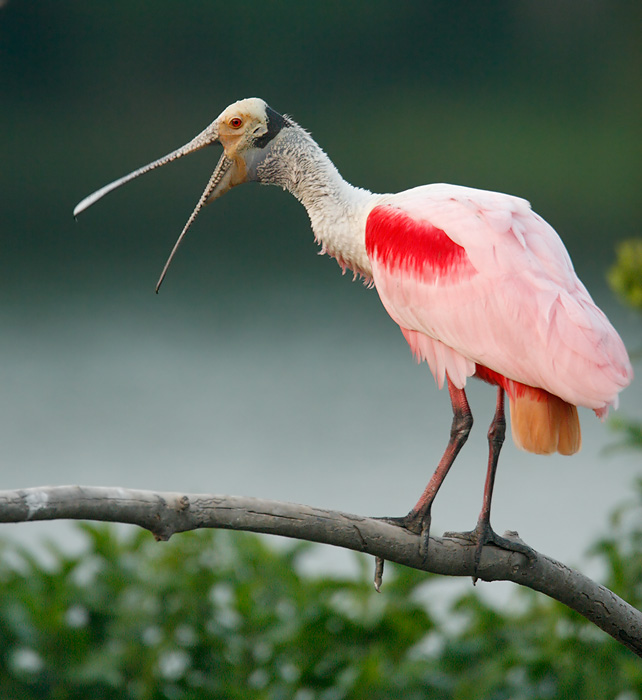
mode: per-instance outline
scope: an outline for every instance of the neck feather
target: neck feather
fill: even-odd
[[[374,205],[377,197],[368,191],[353,186],[344,180],[329,158],[308,133],[297,125],[282,130],[273,142],[269,152],[257,170],[258,179],[267,184],[276,184],[291,192],[305,207],[308,213],[316,239],[321,243],[323,252],[335,257],[341,266],[369,278],[372,273],[365,247],[365,228],[367,216]]]

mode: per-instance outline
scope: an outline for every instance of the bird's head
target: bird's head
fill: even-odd
[[[236,102],[226,108],[208,127],[186,144],[163,157],[128,174],[108,184],[82,200],[74,209],[75,217],[111,191],[141,175],[186,155],[213,144],[221,144],[224,150],[196,206],[179,237],[167,261],[156,287],[158,291],[175,253],[189,228],[203,206],[218,198],[237,185],[257,179],[257,165],[261,163],[270,148],[272,141],[284,127],[292,127],[293,123],[270,108],[261,98],[248,98]]]

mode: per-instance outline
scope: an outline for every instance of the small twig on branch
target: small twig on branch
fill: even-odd
[[[220,528],[258,532],[323,543],[350,549],[418,569],[449,576],[474,576],[474,545],[452,538],[431,537],[427,561],[420,553],[419,537],[401,528],[377,519],[287,503],[240,497],[162,492],[105,487],[58,486],[5,491],[0,491],[0,522],[9,523],[43,520],[70,519],[117,522],[137,525],[152,532],[157,539],[166,540],[176,533],[203,528]],[[535,559],[529,560],[524,555],[487,546],[483,550],[477,577],[487,581],[502,580],[511,581],[543,593],[577,611],[636,654],[642,657],[642,613],[596,582],[556,561],[538,553]],[[516,533],[506,533],[515,539]]]

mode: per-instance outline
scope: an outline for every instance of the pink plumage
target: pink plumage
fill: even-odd
[[[570,404],[591,408],[602,417],[617,402],[618,392],[630,383],[633,373],[623,343],[602,311],[597,307],[575,273],[567,251],[553,228],[532,211],[527,201],[508,195],[442,184],[423,186],[384,198],[369,214],[366,226],[366,248],[372,264],[374,282],[385,308],[402,330],[416,357],[427,362],[440,387],[447,375],[458,389],[482,366],[492,371],[480,377],[492,382],[494,374],[556,396]],[[511,397],[511,383],[504,385]]]

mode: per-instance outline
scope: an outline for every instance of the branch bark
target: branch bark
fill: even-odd
[[[315,508],[303,505],[241,497],[149,491],[107,487],[59,486],[0,491],[0,523],[63,519],[92,520],[133,524],[149,530],[159,540],[167,540],[175,533],[202,528],[221,528],[271,534],[328,544],[358,551],[421,570],[449,576],[473,576],[474,547],[465,541],[446,537],[431,537],[427,561],[420,553],[420,538],[407,531],[378,519]],[[610,591],[585,576],[542,554],[530,560],[523,555],[488,546],[483,551],[478,576],[485,581],[505,580],[529,587],[561,602],[582,615],[642,658],[642,613]],[[507,537],[518,538],[516,533],[505,533]]]

